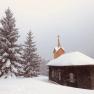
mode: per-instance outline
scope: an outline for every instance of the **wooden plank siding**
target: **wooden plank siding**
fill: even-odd
[[[79,88],[90,89],[94,89],[94,66],[90,66],[86,65],[88,66],[61,66],[63,67],[59,66],[49,66],[49,80],[55,81],[56,82],[62,85],[65,85]]]

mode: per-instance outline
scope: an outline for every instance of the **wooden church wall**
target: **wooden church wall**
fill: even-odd
[[[78,88],[91,89],[91,78],[90,71],[88,66],[80,66],[76,68],[77,72],[76,71],[77,75],[77,80]]]
[[[91,71],[91,67],[87,66],[74,66],[76,67],[71,66],[67,67],[69,66],[65,67],[54,67],[50,66],[49,69],[49,79],[58,83],[62,85],[64,85],[76,87],[81,88],[90,89],[94,88],[94,66]],[[72,82],[73,79],[74,82]]]
[[[93,90],[94,88],[94,67],[92,66],[90,67],[91,73],[90,71],[91,79],[91,86]]]

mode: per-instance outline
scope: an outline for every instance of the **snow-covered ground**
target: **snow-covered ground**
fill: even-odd
[[[48,76],[40,75],[37,77],[32,78],[38,80],[49,83],[57,84],[59,84],[53,81],[49,80]]]
[[[10,79],[0,79],[0,94],[94,94],[94,90],[90,90],[80,89],[70,87],[58,85],[50,83],[45,82],[45,78],[43,82],[42,79],[43,81],[43,77],[40,77],[41,81],[35,78],[36,79],[32,78],[25,78],[21,79],[23,78],[15,79],[17,78],[13,79],[12,78]]]
[[[49,82],[48,80],[48,76],[40,75],[38,77],[34,77],[33,79],[40,80],[40,81]]]

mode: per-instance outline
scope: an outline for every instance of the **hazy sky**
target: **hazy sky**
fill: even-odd
[[[31,29],[34,34],[36,43],[37,45],[38,51],[42,57],[46,59],[50,59],[52,57],[52,53],[53,49],[56,45],[57,34],[58,36],[58,33],[61,37],[62,46],[63,46],[66,52],[75,51],[80,51],[92,57],[94,57],[94,0],[0,0],[0,16],[1,18],[4,14],[5,8],[6,10],[9,6],[12,11],[13,12],[16,19],[16,23],[18,28],[19,28],[19,33],[21,36],[21,38],[19,40],[22,44],[25,39],[26,33]]]

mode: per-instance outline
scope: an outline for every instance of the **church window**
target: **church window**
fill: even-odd
[[[52,70],[52,78],[54,78],[54,70]]]
[[[75,81],[74,73],[69,73],[69,82],[74,83]]]
[[[61,80],[61,72],[59,70],[59,80]]]

